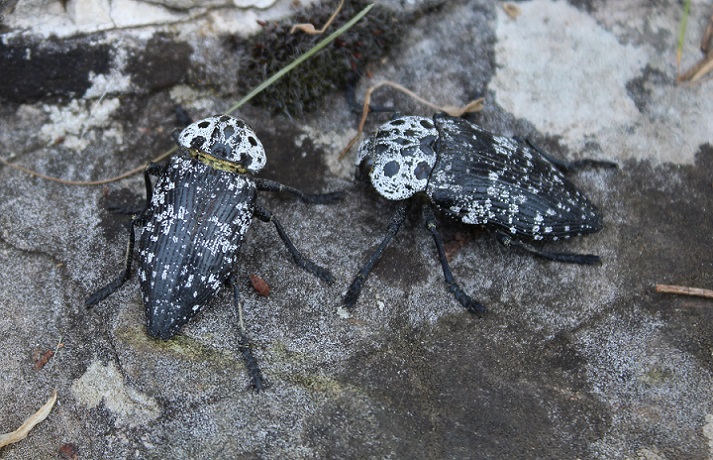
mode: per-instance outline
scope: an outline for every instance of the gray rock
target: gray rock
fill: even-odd
[[[620,170],[588,169],[570,177],[602,210],[606,228],[598,234],[547,246],[551,249],[600,254],[602,266],[584,267],[552,263],[501,247],[489,232],[443,223],[445,238],[462,244],[450,261],[462,288],[491,309],[483,319],[466,313],[447,291],[429,233],[415,220],[407,223],[374,270],[351,316],[338,309],[349,282],[383,235],[393,207],[353,178],[353,154],[341,162],[336,158],[359,123],[338,88],[319,109],[295,120],[252,105],[238,112],[255,127],[269,154],[264,176],[310,191],[347,190],[343,204],[317,207],[264,193],[259,200],[279,217],[302,251],[331,269],[337,280],[331,287],[293,266],[273,227],[255,221],[239,256],[246,324],[269,387],[254,394],[238,349],[237,319],[227,289],[175,338],[164,342],[146,336],[143,307],[135,278],[91,311],[83,307],[86,297],[120,272],[129,217],[106,211],[107,205],[140,203],[144,192],[141,175],[95,187],[57,184],[2,166],[0,174],[0,342],[6,357],[0,361],[0,433],[14,430],[57,389],[60,398],[52,413],[25,440],[0,450],[1,459],[57,458],[60,447],[72,444],[83,458],[628,458],[705,459],[713,455],[712,331],[710,300],[654,293],[655,283],[711,287],[713,140],[710,79],[698,85],[675,86],[675,48],[681,7],[677,1],[627,2],[535,0],[515,3],[523,13],[513,20],[501,11],[501,1],[463,0],[428,9],[385,59],[373,62],[357,87],[358,99],[372,83],[389,78],[440,104],[458,104],[485,95],[485,110],[467,117],[494,132],[531,139],[562,159],[592,157],[618,161]],[[229,109],[239,98],[237,81],[247,59],[244,37],[261,29],[253,20],[279,18],[291,10],[290,1],[277,1],[269,10],[208,6],[201,12],[166,9],[155,19],[79,29],[54,2],[28,16],[23,1],[3,13],[0,143],[3,158],[46,174],[76,181],[102,179],[143,164],[171,147],[177,105],[195,119]],[[692,2],[682,67],[692,66],[709,11],[701,2]],[[395,92],[376,92],[374,103],[396,106],[401,112],[428,115],[431,111]],[[254,272],[271,284],[270,298],[259,297],[246,280]],[[58,348],[57,353],[43,368],[36,370],[32,354]],[[389,115],[372,113],[367,126],[372,130]]]

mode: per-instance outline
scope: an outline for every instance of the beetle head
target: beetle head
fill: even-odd
[[[393,119],[381,126],[376,133],[362,142],[357,155],[357,163],[360,169],[367,170],[373,187],[384,197],[391,200],[402,200],[426,189],[430,174],[436,162],[435,142],[438,137],[438,133],[431,119],[417,116],[404,116]]]
[[[226,115],[216,115],[196,122],[186,127],[178,136],[179,145],[198,157],[215,166],[221,163],[237,164],[237,168],[226,167],[225,169],[235,169],[241,172],[257,173],[263,168],[266,162],[266,156],[263,146],[254,131],[242,120]]]

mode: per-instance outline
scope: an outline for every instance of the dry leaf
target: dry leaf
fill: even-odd
[[[267,282],[259,276],[254,274],[250,274],[249,277],[252,285],[255,291],[260,295],[264,297],[268,297],[270,292],[270,288]]]
[[[35,356],[35,369],[38,370],[43,368],[47,363],[54,355],[54,351],[49,350],[44,353],[40,354],[39,350],[37,350]]]
[[[506,14],[512,19],[516,19],[521,13],[521,11],[519,7],[511,3],[506,3],[502,5],[502,7]]]
[[[36,425],[45,419],[50,413],[57,399],[57,390],[54,390],[52,395],[48,401],[34,414],[30,417],[16,430],[10,433],[0,434],[0,448],[10,444],[15,443],[25,438],[34,427]]]

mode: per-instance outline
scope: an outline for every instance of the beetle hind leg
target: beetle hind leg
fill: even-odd
[[[479,302],[473,299],[463,291],[453,277],[445,252],[442,238],[438,230],[436,218],[430,206],[424,206],[424,211],[427,229],[431,232],[436,246],[440,262],[443,270],[445,281],[450,291],[462,306],[471,312],[479,315],[487,312],[487,308]]]
[[[252,346],[246,333],[243,321],[242,306],[240,299],[239,289],[237,281],[234,276],[231,276],[230,283],[233,287],[234,301],[234,307],[238,313],[240,338],[239,343],[239,349],[241,353],[251,380],[252,387],[258,392],[264,389],[264,381],[260,367],[252,352]]]
[[[589,167],[618,168],[618,164],[612,161],[591,159],[587,158],[573,161],[568,161],[556,158],[537,145],[532,142],[528,139],[525,140],[527,145],[552,164],[564,172],[568,172]]]
[[[592,265],[600,263],[601,260],[599,256],[591,254],[583,254],[563,252],[552,252],[539,250],[531,245],[521,241],[512,238],[506,234],[498,232],[497,235],[498,240],[504,247],[514,247],[522,249],[532,254],[545,259],[553,261],[583,265]]]

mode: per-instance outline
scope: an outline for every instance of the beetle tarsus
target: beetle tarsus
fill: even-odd
[[[477,315],[481,315],[487,313],[488,309],[484,305],[468,296],[455,282],[448,285],[450,291],[461,305],[470,312]]]
[[[367,275],[365,275],[360,271],[355,278],[349,287],[346,293],[343,301],[343,305],[348,309],[353,308],[357,301],[360,295],[363,285],[366,280]]]
[[[264,387],[264,382],[260,368],[258,363],[252,352],[252,347],[249,339],[245,331],[245,327],[243,321],[242,306],[240,300],[239,286],[235,275],[231,275],[230,282],[233,288],[234,302],[234,307],[238,313],[240,338],[239,341],[239,349],[241,353],[251,380],[251,386],[256,392],[260,392]]]
[[[129,274],[124,270],[117,278],[105,286],[101,288],[88,297],[85,302],[85,306],[89,309],[106,298],[110,295],[117,291],[129,278]]]
[[[252,352],[249,340],[245,334],[241,332],[239,347],[249,375],[251,379],[251,387],[257,392],[264,390],[264,380],[259,366]]]

